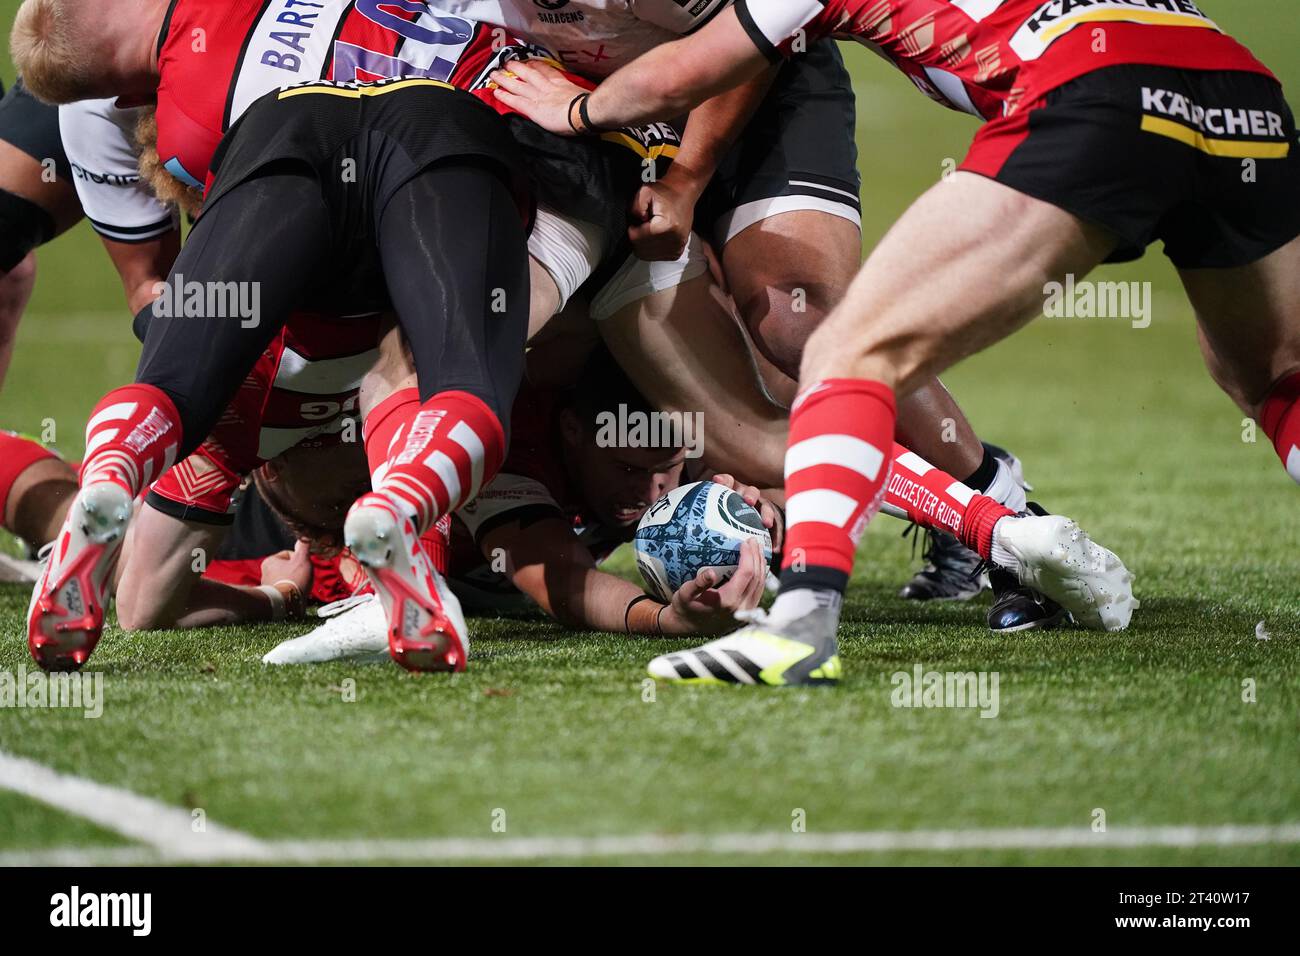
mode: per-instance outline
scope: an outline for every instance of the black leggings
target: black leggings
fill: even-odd
[[[522,376],[529,306],[526,237],[510,192],[492,172],[473,166],[443,165],[429,168],[398,189],[379,217],[378,242],[386,284],[400,325],[412,351],[422,401],[441,390],[458,389],[478,396],[494,410],[508,432],[510,407]],[[232,188],[199,218],[167,281],[178,292],[194,284],[257,283],[258,311],[256,325],[235,315],[164,316],[151,305],[136,320],[147,327],[136,381],[161,388],[175,402],[182,424],[181,459],[203,442],[251,369],[334,256],[330,212],[317,180],[306,170],[282,165]]]

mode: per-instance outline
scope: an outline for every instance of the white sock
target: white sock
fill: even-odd
[[[1001,459],[997,459],[997,473],[987,488],[978,490],[1013,511],[1018,513],[1026,510],[1027,503],[1026,492],[1017,480],[1007,463]]]
[[[776,626],[801,618],[820,608],[832,608],[837,618],[842,602],[842,596],[838,591],[826,589],[799,588],[792,590],[784,590],[779,593],[766,618],[767,623]]]
[[[1010,551],[1001,544],[999,530],[1004,522],[1018,520],[1016,516],[1005,516],[995,524],[992,533],[990,555],[992,562],[999,567],[1018,574],[1020,569],[1019,559]]]

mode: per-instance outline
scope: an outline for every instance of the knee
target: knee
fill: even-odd
[[[162,629],[170,626],[173,622],[166,619],[161,606],[142,597],[137,590],[132,588],[129,581],[124,579],[119,585],[115,600],[116,613],[119,627],[128,632]]]

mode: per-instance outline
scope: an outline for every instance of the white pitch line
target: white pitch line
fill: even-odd
[[[85,819],[130,839],[146,844],[156,857],[161,856],[174,861],[192,861],[264,858],[266,845],[250,836],[206,821],[203,831],[195,832],[190,811],[83,778],[61,773],[36,762],[0,751],[0,787]]]
[[[587,838],[576,837],[484,838],[412,840],[274,841],[261,842],[253,855],[235,849],[202,857],[209,862],[270,862],[291,864],[369,862],[524,861],[613,857],[655,857],[697,855],[838,854],[916,851],[1100,849],[1300,844],[1300,824],[1275,825],[1173,826],[1115,828],[1099,834],[1086,827],[809,833],[691,834],[652,834]],[[129,865],[195,861],[195,856],[136,848],[75,848],[71,849],[0,853],[0,866],[63,866]]]

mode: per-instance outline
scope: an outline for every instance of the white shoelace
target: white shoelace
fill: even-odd
[[[376,599],[376,595],[372,593],[366,593],[351,596],[322,606],[317,610],[317,617],[322,618],[336,616],[346,611]]]

